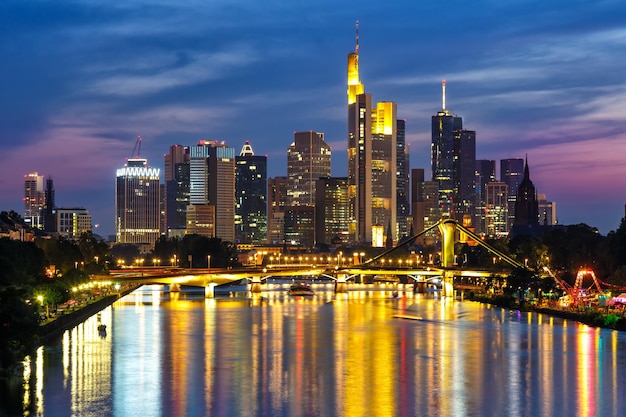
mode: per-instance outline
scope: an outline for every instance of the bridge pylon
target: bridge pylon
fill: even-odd
[[[442,248],[441,265],[444,269],[443,274],[442,295],[448,297],[454,296],[453,284],[454,278],[454,272],[445,268],[454,267],[454,245],[457,222],[452,219],[445,219],[440,221],[438,225],[442,238]]]

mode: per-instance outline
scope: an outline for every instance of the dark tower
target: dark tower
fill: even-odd
[[[56,227],[55,204],[55,194],[53,180],[50,176],[46,181],[45,198],[45,203],[43,213],[43,221],[44,231],[49,232],[56,232]]]
[[[515,219],[514,224],[515,226],[528,225],[533,226],[538,225],[538,203],[537,203],[535,187],[529,177],[529,171],[527,157],[526,159],[523,179],[517,191],[517,197],[515,205]]]

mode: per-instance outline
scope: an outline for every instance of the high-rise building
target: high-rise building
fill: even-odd
[[[476,132],[462,129],[455,131],[453,149],[454,149],[453,164],[454,192],[454,203],[455,219],[462,224],[468,215],[473,222],[475,216],[476,198],[475,182],[476,164]]]
[[[81,234],[88,232],[92,230],[92,219],[90,213],[85,208],[55,208],[56,218],[56,230],[58,231],[58,235],[70,239],[78,239]]]
[[[190,155],[188,146],[174,145],[170,147],[170,152],[164,156],[165,204],[165,224],[168,237],[183,237],[186,227],[186,215],[187,207],[190,203]]]
[[[358,25],[357,21],[356,44],[355,51],[348,55],[347,81],[348,115],[348,187],[351,215],[350,234],[352,242],[363,243],[372,242],[372,229],[374,225],[393,225],[392,233],[396,236],[398,231],[397,218],[397,171],[398,166],[397,155],[397,137],[398,124],[396,104],[392,102],[379,102],[374,109],[372,105],[372,95],[365,93],[359,77],[359,62]]]
[[[438,196],[438,183],[434,181],[425,181],[425,173],[423,168],[416,168],[411,171],[412,224],[413,234],[417,234],[439,222]],[[419,237],[415,243],[421,245],[428,244],[432,244],[438,239],[436,230]]]
[[[198,145],[190,147],[190,205],[211,205],[215,207],[215,236],[225,241],[235,242],[235,228],[234,224],[235,210],[235,149],[227,146],[225,142],[221,142],[209,140],[201,140]]]
[[[284,214],[287,200],[288,180],[286,176],[277,177],[268,179],[268,244],[281,244],[285,243],[284,228]]]
[[[485,225],[486,203],[486,184],[492,182],[496,182],[496,166],[494,160],[476,160],[475,186],[476,200],[476,209],[473,224],[475,229],[475,233],[480,234],[484,234],[486,231]]]
[[[500,160],[500,181],[506,183],[508,186],[509,191],[508,202],[508,218],[509,230],[515,222],[515,208],[517,192],[524,175],[524,160],[520,158],[511,158],[509,159],[504,159]]]
[[[45,204],[44,177],[35,172],[32,172],[24,176],[24,222],[34,228],[42,228],[43,224],[43,212]]]
[[[49,233],[53,233],[57,231],[57,224],[55,212],[55,196],[54,183],[52,178],[48,177],[46,181],[45,196],[45,202],[43,212],[43,230]]]
[[[152,247],[160,235],[160,169],[148,167],[146,159],[136,158],[130,158],[124,167],[117,170],[116,175],[116,243],[144,244]]]
[[[236,196],[235,219],[235,242],[240,243],[265,244],[267,239],[267,156],[255,155],[249,141],[246,141],[239,155],[235,157],[236,163]]]
[[[462,130],[462,118],[454,115],[446,108],[445,91],[445,79],[442,83],[442,110],[438,111],[431,119],[432,125],[431,161],[432,169],[432,180],[438,182],[438,204],[441,217],[454,217],[455,203],[455,178],[454,173],[455,147],[455,132]]]
[[[372,178],[371,195],[372,217],[373,222],[383,225],[387,231],[388,227],[392,227],[391,233],[394,241],[397,241],[397,137],[397,107],[395,102],[377,102],[375,111],[372,116],[372,149],[371,164]]]
[[[348,193],[348,182],[347,177],[329,177],[318,179],[316,186],[315,213],[315,237],[316,245],[325,244],[330,244],[338,237],[343,243],[349,240],[350,211]]]
[[[491,182],[486,184],[485,232],[487,236],[494,238],[504,237],[508,235],[509,229],[507,219],[508,204],[507,200],[508,194],[508,185],[502,182]]]
[[[284,213],[284,240],[291,245],[300,246],[307,248],[312,248],[315,243],[315,208],[310,205],[302,206],[286,206]]]
[[[396,177],[397,193],[396,201],[397,207],[397,236],[400,238],[409,234],[410,230],[410,226],[408,220],[411,211],[409,194],[410,188],[410,153],[408,145],[406,142],[406,121],[403,119],[399,119],[396,124],[397,134],[397,153],[396,151],[397,161]]]
[[[296,206],[301,205],[308,205],[313,206],[315,201],[315,185],[318,178],[331,176],[331,151],[330,147],[324,140],[324,133],[312,131],[294,133],[294,140],[287,150],[287,176],[289,180],[288,201],[288,205]]]

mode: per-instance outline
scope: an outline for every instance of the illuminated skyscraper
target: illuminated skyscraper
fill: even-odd
[[[351,220],[350,229],[351,241],[359,243],[372,242],[372,228],[374,224],[393,225],[392,233],[397,240],[397,171],[398,167],[397,154],[397,133],[398,125],[396,104],[392,102],[381,102],[372,107],[372,95],[364,93],[364,88],[359,77],[359,52],[358,21],[357,24],[355,51],[348,55],[347,81],[348,115],[348,194],[350,201]]]
[[[24,222],[35,228],[42,228],[43,224],[43,212],[45,204],[44,177],[40,175],[35,171],[24,176]]]
[[[410,153],[405,134],[406,121],[403,119],[399,119],[396,124],[397,128],[396,154],[397,160],[396,176],[397,194],[396,200],[397,210],[397,225],[398,223],[397,233],[397,237],[408,236],[410,229],[408,222],[408,218],[411,210],[409,198],[410,184]]]
[[[331,151],[330,147],[324,140],[324,133],[312,131],[294,133],[294,140],[287,150],[287,175],[289,182],[288,197],[288,205],[295,206],[306,205],[313,206],[315,203],[315,189],[316,181],[321,177],[326,177],[330,176],[331,170]]]
[[[488,183],[496,181],[496,168],[494,160],[476,160],[475,186],[476,200],[476,206],[475,215],[473,223],[476,234],[483,234],[486,230],[485,226],[486,200],[486,186]]]
[[[136,158],[130,158],[124,167],[116,171],[116,243],[123,243],[142,244],[153,246],[160,235],[160,169],[148,167],[146,159]]]
[[[505,183],[499,182],[491,182],[486,184],[485,232],[488,237],[494,238],[498,238],[507,236],[509,231],[507,220],[508,202],[507,204],[508,191],[508,187]]]
[[[347,191],[348,187],[347,177],[329,177],[318,179],[316,187],[315,212],[315,236],[317,245],[324,244],[331,244],[332,240],[337,237],[343,242],[349,241],[349,236],[348,232],[350,221],[350,211],[348,195]]]
[[[250,144],[246,141],[240,153],[236,158],[236,181],[235,238],[237,243],[265,244],[267,240],[267,156],[255,155]]]
[[[436,115],[432,116],[432,137],[431,150],[432,180],[438,182],[438,205],[441,217],[454,217],[455,185],[454,168],[455,153],[454,149],[455,139],[455,132],[462,129],[462,118],[451,114],[446,108],[445,95],[445,79],[442,83],[442,109]]]
[[[453,161],[454,193],[454,206],[455,219],[462,224],[464,218],[469,215],[472,223],[475,214],[476,200],[475,184],[476,162],[476,132],[462,129],[455,131],[454,139],[454,157]]]
[[[166,228],[168,237],[182,237],[186,228],[186,215],[187,207],[190,202],[190,195],[189,191],[190,183],[190,161],[189,146],[174,145],[170,147],[170,152],[164,156],[164,168],[165,191],[166,195],[165,202],[165,208]]]
[[[288,177],[281,176],[268,179],[268,244],[281,244],[285,243],[284,230],[284,214],[287,203]]]
[[[214,206],[215,220],[214,226],[215,236],[225,241],[234,243],[235,239],[235,150],[229,147],[223,142],[207,140],[202,140],[195,146],[190,146],[190,205],[209,205]],[[201,208],[196,207],[196,213],[199,213]],[[187,223],[188,228],[190,219],[188,214]]]
[[[509,191],[508,200],[508,224],[510,229],[515,222],[515,206],[518,189],[522,181],[524,174],[524,160],[521,158],[513,158],[511,159],[504,159],[500,160],[500,181],[506,183],[508,186]]]

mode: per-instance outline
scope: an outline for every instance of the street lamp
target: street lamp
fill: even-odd
[[[207,268],[210,273],[211,265],[211,255],[207,255]]]

